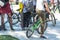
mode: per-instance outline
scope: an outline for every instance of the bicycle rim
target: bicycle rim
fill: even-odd
[[[18,15],[15,13],[13,13],[12,18],[12,24],[14,25],[18,23]]]
[[[21,22],[21,15],[19,13],[18,17],[18,21]]]
[[[56,24],[56,20],[54,14],[51,14],[52,21],[52,25],[55,26]]]
[[[27,39],[28,38],[30,38],[32,36],[33,32],[32,30],[28,29],[26,32]]]

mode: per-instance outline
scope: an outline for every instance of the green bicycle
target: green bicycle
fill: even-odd
[[[26,36],[29,38],[32,36],[35,30],[40,34],[41,33],[40,28],[41,30],[41,22],[39,18],[38,19],[38,15],[36,18],[36,22],[34,22],[34,16],[32,16],[30,22],[29,21],[29,26],[26,32]],[[44,32],[46,30],[47,26],[47,22],[45,22]]]

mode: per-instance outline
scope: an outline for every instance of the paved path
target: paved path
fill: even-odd
[[[0,35],[10,35],[15,37],[21,40],[60,40],[60,14],[55,14],[57,20],[57,23],[56,26],[54,27],[51,24],[50,22],[48,23],[48,27],[44,35],[47,37],[47,39],[42,39],[42,38],[40,38],[39,34],[35,31],[31,38],[29,38],[29,39],[26,37],[26,31],[21,31],[19,28],[14,26],[15,29],[17,29],[16,31],[12,31],[10,30],[9,26],[6,26],[8,30],[9,29],[8,31],[0,31]],[[17,28],[18,28],[18,29]],[[18,31],[19,30],[19,31]]]

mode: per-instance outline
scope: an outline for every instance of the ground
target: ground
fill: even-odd
[[[26,37],[26,30],[22,31],[21,28],[21,24],[20,26],[18,22],[16,25],[13,25],[13,28],[17,30],[13,31],[11,31],[9,25],[9,23],[7,23],[5,24],[7,31],[2,31],[4,30],[0,31],[0,35],[10,35],[17,38],[21,40],[60,40],[60,14],[56,12],[55,14],[54,14],[57,20],[55,21],[57,22],[55,26],[54,25],[53,27],[51,22],[48,22],[48,27],[44,34],[47,38],[47,39],[40,38],[40,35],[35,31],[33,35],[29,38]],[[6,22],[6,17],[5,20]],[[1,19],[0,21],[1,22]],[[0,24],[1,24],[2,23],[0,23]]]

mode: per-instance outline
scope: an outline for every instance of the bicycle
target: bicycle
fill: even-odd
[[[50,12],[51,12],[49,15],[49,19],[51,19],[47,22],[51,21],[53,26],[57,25],[56,24],[56,21],[54,13],[55,13],[55,9],[54,11],[53,8],[50,8],[51,5],[49,3]]]
[[[12,21],[13,25],[18,24],[16,23],[21,22],[21,16],[19,12],[17,13],[14,12],[13,7],[13,3],[11,1],[11,5],[12,15]],[[17,10],[16,9],[16,11],[17,11]]]
[[[21,22],[21,17],[20,13],[13,13],[12,17],[13,25],[18,24],[16,23]]]
[[[50,8],[51,13],[49,15],[50,21],[52,21],[52,25],[55,26],[56,25],[56,21],[53,10],[51,9]]]
[[[52,23],[52,26],[55,26],[56,25],[56,21],[55,17],[53,13],[50,13],[49,18]]]
[[[34,16],[32,16],[31,15],[31,19],[29,23],[29,26],[26,32],[26,36],[29,38],[32,36],[35,30],[40,34],[42,32],[40,31],[41,25],[41,21],[38,17],[38,15],[35,16],[36,17],[36,23],[34,20]],[[47,26],[47,22],[45,22],[44,32],[46,30]]]
[[[58,8],[59,14],[60,12],[60,4],[59,0],[56,1],[58,2],[54,3],[54,5],[55,6],[51,7],[51,9],[55,14],[55,12]],[[49,8],[51,6],[50,2],[49,4]]]
[[[60,5],[55,5],[57,6],[54,6],[53,10],[54,14],[57,9],[58,9],[60,14]]]
[[[20,14],[14,13],[12,15],[12,25],[14,25],[18,23],[19,22],[21,22]],[[9,21],[9,17],[7,18],[8,20],[3,23],[5,24],[9,22]]]

